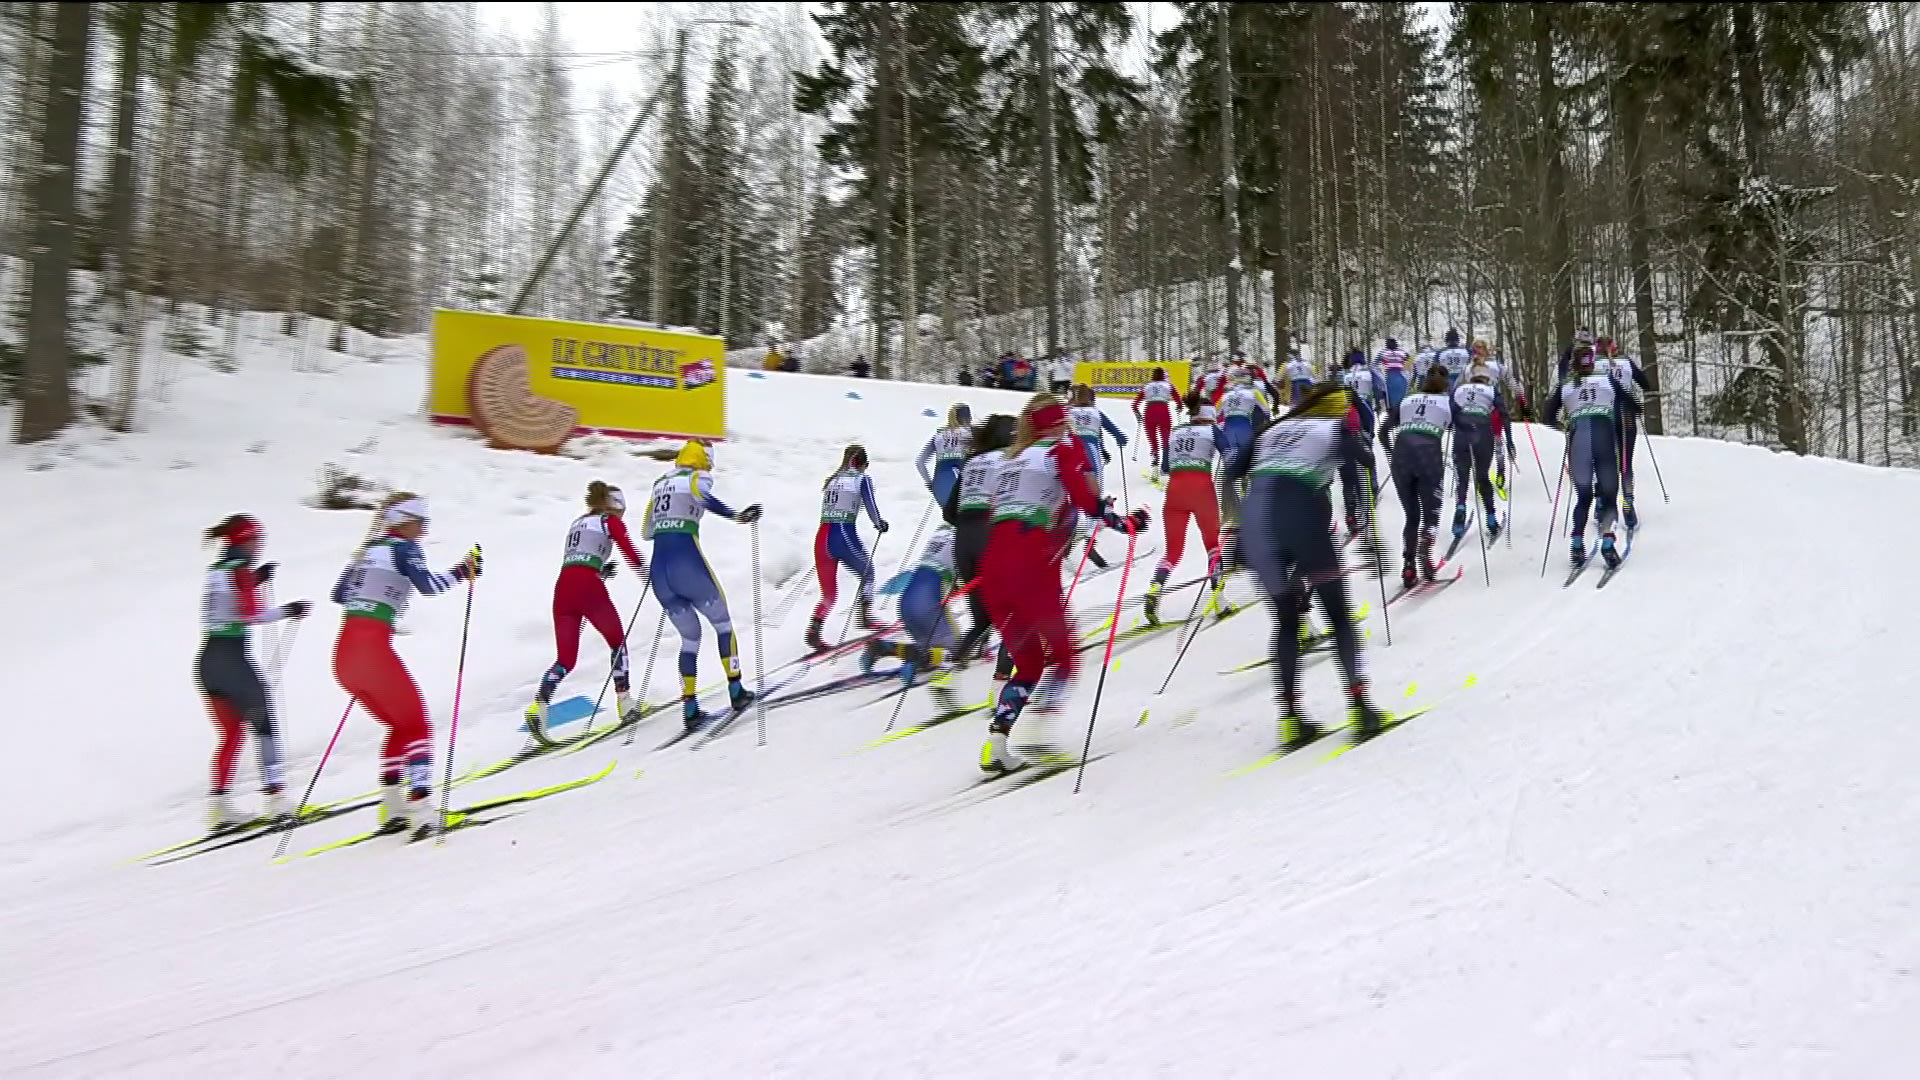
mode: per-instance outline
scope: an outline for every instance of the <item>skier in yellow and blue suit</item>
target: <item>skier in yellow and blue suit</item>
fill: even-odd
[[[737,645],[725,597],[698,543],[700,520],[709,511],[745,525],[760,519],[763,510],[757,503],[735,512],[712,493],[711,454],[704,444],[689,441],[676,456],[676,469],[654,483],[642,525],[643,538],[652,541],[651,585],[666,614],[680,634],[679,671],[682,681],[683,719],[690,728],[699,726],[702,716],[696,695],[697,665],[702,615],[713,625],[734,711],[742,711],[754,698],[742,684]]]

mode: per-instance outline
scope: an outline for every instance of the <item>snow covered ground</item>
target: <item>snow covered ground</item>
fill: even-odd
[[[484,543],[456,755],[464,767],[512,752],[521,709],[550,657],[549,592],[565,529],[590,478],[642,489],[663,467],[619,442],[593,443],[581,459],[504,453],[420,420],[422,358],[330,357],[330,374],[295,373],[286,357],[256,356],[239,376],[183,365],[173,408],[137,437],[77,436],[54,450],[0,451],[0,547],[11,564],[0,671],[15,707],[0,863],[0,1076],[190,1076],[1906,1076],[1920,1041],[1920,862],[1909,850],[1920,823],[1920,735],[1897,704],[1916,698],[1909,605],[1895,576],[1915,524],[1916,476],[1699,440],[1657,441],[1673,503],[1664,505],[1643,452],[1639,550],[1608,590],[1562,589],[1563,543],[1540,578],[1549,504],[1529,454],[1515,473],[1514,534],[1449,591],[1392,608],[1391,648],[1375,594],[1368,654],[1381,699],[1438,705],[1408,728],[1331,762],[1315,752],[1240,776],[1272,743],[1271,689],[1264,673],[1216,674],[1266,649],[1266,616],[1247,613],[1200,636],[1166,696],[1136,725],[1178,647],[1171,633],[1124,651],[1109,675],[1083,794],[1066,777],[963,806],[985,720],[973,717],[874,749],[889,714],[868,689],[768,713],[764,748],[750,726],[699,751],[650,752],[670,720],[651,720],[636,742],[531,762],[456,792],[455,804],[615,768],[612,778],[434,846],[370,845],[276,865],[262,842],[155,869],[129,860],[198,829],[212,730],[191,687],[204,525],[241,508],[265,521],[281,597],[323,597],[367,516],[304,506],[324,461],[432,498],[431,562]],[[764,605],[809,561],[819,484],[847,439],[865,440],[892,532],[877,545],[883,576],[903,557],[925,506],[910,460],[951,400],[1012,411],[1017,394],[731,371],[731,440],[716,452],[721,497],[763,504]],[[334,617],[324,604],[287,663],[282,718],[296,779],[308,777],[345,704],[328,671]],[[457,594],[416,602],[401,649],[421,682],[445,748],[463,601]],[[379,726],[354,714],[315,797],[344,798],[372,786]],[[748,529],[711,520],[703,539],[744,629],[752,616]],[[802,610],[765,632],[770,667],[801,652]],[[1331,664],[1309,666],[1309,708],[1331,719],[1339,696]],[[605,660],[592,636],[562,696],[597,691]],[[296,852],[367,827],[366,813],[303,827]],[[1084,731],[1097,671],[1088,665],[1064,722]],[[1083,584],[1075,608],[1114,601],[1117,571]],[[653,677],[655,700],[671,694],[671,638]],[[651,606],[638,620],[636,672],[655,621]],[[625,611],[639,592],[626,573],[611,588]],[[1562,444],[1533,428],[1549,470]],[[1203,565],[1195,540],[1179,580]],[[930,711],[915,694],[902,723]]]

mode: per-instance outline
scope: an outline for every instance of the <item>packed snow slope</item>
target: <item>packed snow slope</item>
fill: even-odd
[[[265,521],[280,594],[321,600],[286,664],[281,714],[297,784],[309,777],[345,705],[328,672],[335,617],[324,596],[367,516],[305,506],[323,461],[432,498],[434,564],[482,542],[456,754],[462,768],[511,753],[521,710],[552,653],[548,590],[587,480],[643,489],[664,466],[618,443],[591,443],[578,459],[502,453],[419,419],[423,359],[331,360],[332,374],[299,374],[267,355],[232,377],[189,366],[153,431],[0,456],[10,611],[0,665],[15,711],[0,878],[0,1073],[10,1077],[187,1076],[1907,1076],[1920,1012],[1920,797],[1910,605],[1898,579],[1920,492],[1914,476],[1703,441],[1655,440],[1671,504],[1641,455],[1643,530],[1629,564],[1604,592],[1595,570],[1565,591],[1563,540],[1540,576],[1550,502],[1523,438],[1511,533],[1447,591],[1391,607],[1391,642],[1372,579],[1357,579],[1377,695],[1435,711],[1348,755],[1306,754],[1248,773],[1275,736],[1265,673],[1219,674],[1266,649],[1269,623],[1257,609],[1202,632],[1161,700],[1153,697],[1179,645],[1171,633],[1126,648],[1108,675],[1082,794],[1068,776],[968,804],[983,716],[873,748],[890,715],[872,688],[768,712],[764,747],[750,724],[704,749],[654,752],[670,719],[576,755],[534,761],[456,791],[454,803],[556,783],[619,762],[611,778],[433,846],[384,842],[276,864],[267,841],[155,868],[132,857],[197,831],[212,733],[192,687],[203,525],[241,508]],[[719,494],[768,507],[760,541],[765,609],[809,562],[818,488],[846,440],[864,440],[891,530],[876,546],[883,576],[900,563],[926,504],[910,460],[951,401],[1011,410],[1014,394],[729,371],[731,440],[717,451]],[[425,691],[445,753],[464,599],[418,599],[399,647]],[[728,589],[752,671],[750,530],[709,518],[702,542]],[[351,797],[373,784],[378,725],[355,712],[319,783],[317,799]],[[808,597],[764,637],[769,667],[798,654]],[[1077,741],[1093,705],[1097,657],[1086,668],[1059,725]],[[606,659],[591,634],[562,696],[597,692]],[[301,828],[295,853],[371,826],[365,812]],[[1336,675],[1324,660],[1306,669],[1310,710],[1336,717]],[[1158,508],[1128,454],[1107,475],[1135,501]],[[1118,571],[1082,583],[1075,609],[1114,603]],[[636,674],[645,660],[657,611],[646,606],[635,625]],[[671,636],[652,677],[655,701],[672,694]],[[1550,483],[1560,439],[1533,427]],[[611,584],[624,611],[641,595],[631,572]],[[908,698],[901,724],[930,715],[923,690]],[[984,694],[985,670],[963,675],[968,697]],[[1176,581],[1201,569],[1196,542]]]

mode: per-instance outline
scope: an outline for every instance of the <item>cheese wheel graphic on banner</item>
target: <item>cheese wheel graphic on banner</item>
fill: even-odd
[[[575,407],[535,395],[530,386],[527,351],[516,343],[491,349],[476,361],[467,379],[468,412],[474,424],[495,448],[531,450],[544,453],[555,453],[577,426],[579,414]]]

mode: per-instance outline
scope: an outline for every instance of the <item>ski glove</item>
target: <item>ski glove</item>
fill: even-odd
[[[616,560],[609,559],[602,567],[599,572],[599,576],[605,581],[611,578],[618,572],[619,564]]]
[[[884,534],[888,532],[890,527],[886,521],[881,521],[876,524],[877,533]]]
[[[464,560],[454,568],[450,575],[455,581],[460,582],[475,579],[482,574],[483,562],[481,550],[477,544],[468,553]]]
[[[763,507],[759,504],[752,504],[737,512],[734,518],[737,522],[750,525],[759,521],[763,515]]]
[[[256,568],[256,580],[263,584],[270,581],[273,577],[277,569],[277,563],[267,561]]]
[[[311,609],[310,601],[303,600],[293,600],[282,606],[283,617],[297,620],[306,618]]]

